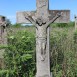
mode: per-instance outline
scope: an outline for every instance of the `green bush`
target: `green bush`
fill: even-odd
[[[35,70],[35,58],[34,60],[35,56],[34,52],[35,50],[35,37],[33,33],[24,31],[19,31],[14,35],[8,36],[8,48],[6,48],[4,56],[5,61],[6,65],[6,69],[10,70],[14,70],[14,71],[16,75],[16,77],[20,77],[18,76],[23,77],[30,77],[34,76]]]
[[[51,59],[51,72],[53,72],[53,77],[77,77],[77,31],[74,31],[74,30],[73,26],[70,26],[74,24],[72,22],[65,25],[69,25],[69,28],[65,27],[67,26],[59,27],[52,27],[52,29],[50,33],[50,43]],[[8,36],[8,47],[6,47],[5,54],[4,56],[6,65],[6,70],[11,71],[9,72],[7,73],[10,74],[6,76],[12,75],[10,76],[12,77],[13,74],[13,77],[20,77],[18,76],[25,77],[34,77],[35,73],[36,73],[35,62],[35,33],[32,33],[32,31],[35,32],[33,27],[26,27],[26,31],[17,31],[17,29],[14,30],[14,33],[9,33]],[[4,75],[7,74],[6,72]],[[11,72],[12,70],[12,73],[9,73]],[[72,24],[70,25],[68,24]]]
[[[75,22],[70,21],[69,23],[54,23],[50,25],[55,28],[57,27],[62,28],[67,28],[74,27],[75,26]]]
[[[51,71],[52,71],[54,76],[52,77],[77,77],[77,70],[76,72],[77,68],[77,41],[76,43],[77,39],[77,31],[75,31],[74,33],[73,28],[68,29],[62,28],[55,28],[57,29],[53,29],[51,33],[50,41],[51,47],[51,69],[52,67]]]
[[[16,70],[0,70],[0,77],[20,77],[22,76],[18,76],[15,71]],[[24,77],[24,76],[23,75],[23,77]]]
[[[1,70],[0,73],[0,77],[6,77],[7,74],[7,70]]]

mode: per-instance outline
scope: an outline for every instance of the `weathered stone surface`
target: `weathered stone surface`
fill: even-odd
[[[48,20],[49,12],[49,4],[48,0],[36,0],[37,11],[36,12],[36,19],[38,17],[42,17],[47,20]]]
[[[36,77],[50,77],[50,59],[49,44],[49,24],[55,22],[68,23],[70,19],[70,11],[68,10],[49,10],[49,0],[36,0],[37,9],[36,11],[28,12],[17,12],[17,23],[23,23],[23,24],[27,23],[31,23],[35,25],[36,29],[36,62],[37,60],[36,66],[37,70]]]
[[[46,29],[46,31],[47,33],[44,35],[44,37],[41,39],[41,37],[39,38],[38,37],[36,38],[36,51],[37,53],[36,53],[36,60],[37,60],[37,64],[36,67],[37,67],[37,74],[36,74],[36,77],[44,77],[45,75],[47,75],[47,77],[50,77],[50,52],[49,52],[49,28]],[[41,39],[41,41],[43,40],[44,42],[40,42],[40,39]],[[38,30],[36,30],[36,33],[38,33]],[[43,48],[43,50],[39,50]],[[40,53],[43,52],[43,54]],[[36,34],[38,36],[38,34]],[[45,46],[47,47],[45,48]],[[44,48],[45,48],[45,51]],[[39,44],[40,43],[40,45]],[[44,47],[43,46],[44,45]],[[40,46],[38,47],[38,46]],[[44,40],[45,40],[45,41]],[[38,42],[38,43],[37,43]],[[42,43],[42,44],[41,44]],[[40,48],[39,48],[40,47]]]
[[[25,18],[23,14],[24,12],[30,15],[31,16],[33,16],[31,17],[35,19],[35,12],[34,11],[30,12],[29,11],[25,12],[26,11],[22,12],[17,12],[16,15],[17,23],[25,24],[26,23],[32,23],[30,22],[26,19]]]
[[[60,17],[57,19],[56,19],[54,23],[56,22],[57,23],[68,23],[70,20],[70,10],[49,10],[49,15],[50,13],[49,20],[50,20],[58,13],[62,13],[61,17]]]
[[[5,30],[6,25],[6,21],[4,16],[0,16],[0,44],[5,44],[6,43],[4,39],[5,39],[6,33],[6,28]]]
[[[73,17],[75,18],[75,30],[77,30],[77,16]]]
[[[4,16],[0,16],[0,45],[7,45],[7,40],[6,35],[7,35],[5,27],[6,27],[5,17]],[[4,68],[4,63],[3,59],[4,49],[0,49],[0,67],[1,69]]]
[[[37,76],[40,77],[51,77],[47,75],[42,75],[44,76]]]
[[[57,14],[55,13],[62,12],[63,13],[61,17],[60,17],[56,20],[53,22],[60,23],[68,23],[70,20],[70,10],[49,10],[49,16],[48,16],[50,20]],[[30,22],[26,19],[24,17],[23,12],[17,12],[16,17],[17,15],[17,23],[22,23],[23,24],[28,23],[32,23]],[[35,15],[36,11],[31,11],[33,12],[29,12],[30,17],[31,15],[34,20],[37,18],[35,17],[36,13]],[[24,13],[28,13],[28,12],[26,12]]]

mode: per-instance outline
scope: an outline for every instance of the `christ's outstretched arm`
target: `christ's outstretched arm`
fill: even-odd
[[[37,25],[33,18],[28,14],[24,12],[23,13],[24,17],[25,15],[25,19],[26,19],[30,22],[36,27]]]
[[[57,19],[62,16],[62,13],[57,13],[55,17],[52,19],[48,21],[46,25],[47,25],[47,27]]]

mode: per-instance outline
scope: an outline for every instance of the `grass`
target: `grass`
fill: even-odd
[[[76,41],[76,37],[75,39],[74,36],[75,31],[74,27],[62,27],[64,28],[60,27],[50,27],[50,46],[51,56],[52,64],[51,62],[52,66],[51,64],[52,70],[50,71],[53,71],[54,77],[65,77],[65,76],[64,75],[64,74],[67,75],[66,77],[73,77],[77,77],[77,76],[75,76],[75,72],[77,74],[75,70],[77,69],[77,59],[76,61],[77,57],[77,43],[73,42]],[[32,31],[35,35],[36,31],[35,33],[36,30],[35,27],[21,27],[17,28],[13,27],[11,28],[10,28],[8,32],[10,32],[14,35],[16,32],[21,31],[27,31],[32,33]],[[1,56],[2,56],[2,52],[0,55]]]

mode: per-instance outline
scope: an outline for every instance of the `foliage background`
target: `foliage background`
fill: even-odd
[[[5,69],[1,70],[0,73],[0,77],[34,77],[36,72],[36,61],[35,57],[36,59],[35,53],[36,55],[35,48],[35,43],[36,45],[35,38],[35,30],[34,26],[23,26],[20,24],[15,24],[11,26],[8,29],[8,47],[6,47],[4,55],[5,67]],[[67,24],[62,23],[56,24],[57,23],[49,25],[51,26],[50,29],[51,27],[50,36],[50,47],[51,57],[50,55],[51,63],[51,72],[53,72],[53,77],[77,77],[77,59],[76,61],[77,57],[77,32],[74,28],[74,22],[71,22]]]

